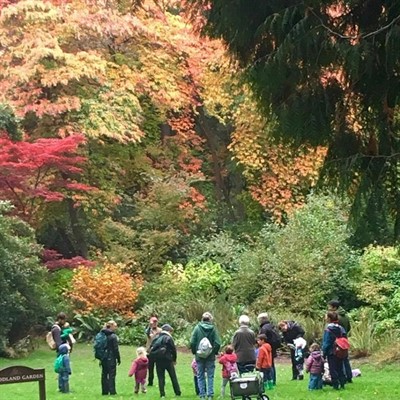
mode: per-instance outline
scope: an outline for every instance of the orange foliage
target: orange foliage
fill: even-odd
[[[122,316],[127,317],[133,317],[132,309],[135,302],[142,287],[142,277],[132,278],[128,273],[124,273],[121,265],[106,264],[101,269],[92,269],[85,267],[79,267],[75,272],[72,281],[72,288],[70,296],[76,307],[76,312],[84,314],[90,313],[94,311],[103,316],[108,316],[112,313],[117,313]]]

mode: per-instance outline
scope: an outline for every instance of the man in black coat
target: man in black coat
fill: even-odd
[[[116,387],[115,380],[116,378],[117,364],[120,365],[121,361],[120,355],[117,335],[115,333],[117,326],[116,321],[110,320],[112,321],[108,321],[102,331],[107,337],[106,358],[101,361],[102,373],[101,379],[102,391],[102,395],[116,395]]]
[[[305,332],[299,323],[293,321],[289,321],[286,320],[279,322],[278,326],[282,334],[284,342],[288,344],[290,348],[292,367],[292,380],[301,380],[305,377],[299,372],[303,370],[302,365],[304,362],[304,358],[300,364],[300,360],[296,360],[296,351],[294,347],[294,340],[300,338],[304,338]]]
[[[258,315],[257,319],[259,324],[259,328],[258,335],[264,334],[267,338],[267,342],[271,345],[272,351],[272,377],[273,385],[276,385],[276,370],[274,361],[277,355],[277,350],[281,345],[281,340],[280,336],[275,327],[270,321],[268,313],[265,312]]]

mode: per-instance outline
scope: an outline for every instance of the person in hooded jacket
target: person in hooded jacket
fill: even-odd
[[[225,389],[227,384],[235,373],[238,376],[239,371],[237,367],[237,356],[234,352],[234,349],[232,345],[227,345],[225,348],[225,352],[221,354],[219,358],[219,362],[222,366],[222,380],[221,393],[221,397],[225,397]]]
[[[338,323],[343,327],[346,332],[347,337],[351,329],[350,319],[347,315],[346,311],[342,308],[338,300],[332,300],[328,302],[328,311],[333,311],[337,312],[338,316]],[[348,383],[352,383],[352,369],[348,356],[343,361],[345,375]]]
[[[324,372],[324,361],[321,352],[320,347],[317,343],[313,343],[310,347],[310,354],[306,361],[306,372],[310,373],[310,378],[308,388],[310,390],[318,390],[323,388],[322,376]]]
[[[173,328],[168,323],[161,326],[161,331],[152,344],[152,349],[166,349],[155,358],[155,364],[159,386],[159,390],[161,398],[165,398],[165,371],[167,371],[170,377],[175,395],[177,396],[181,396],[181,390],[178,381],[175,368],[177,357],[177,350],[172,336]],[[151,359],[152,354],[151,350],[149,356]]]
[[[106,351],[107,357],[101,361],[102,373],[101,377],[102,395],[116,395],[116,384],[115,382],[117,369],[117,365],[120,365],[121,361],[117,336],[115,332],[118,326],[116,322],[110,319],[105,325],[105,326],[102,330],[107,338],[107,346]]]
[[[344,372],[343,359],[336,357],[333,350],[336,338],[341,337],[346,337],[346,333],[343,327],[340,326],[338,322],[338,314],[330,310],[326,315],[327,326],[326,327],[323,336],[323,342],[322,346],[323,356],[326,357],[328,361],[332,384],[333,388],[337,390],[341,388],[344,389],[345,385],[346,379]]]
[[[294,346],[294,340],[299,338],[303,338],[305,334],[304,330],[300,324],[294,321],[282,320],[284,321],[279,322],[278,327],[282,334],[284,342],[288,344],[290,348],[291,359],[292,367],[292,380],[301,380],[305,377],[298,372],[301,370],[298,360],[296,360],[296,350]]]
[[[197,324],[193,331],[190,342],[192,354],[195,355],[198,368],[198,381],[200,393],[200,399],[205,399],[206,395],[211,400],[214,395],[214,393],[215,358],[219,351],[221,344],[220,338],[217,330],[213,323],[213,317],[211,313],[205,312],[202,316],[202,321]],[[200,342],[204,337],[207,337],[211,344],[212,350],[208,357],[203,358],[197,353]],[[207,386],[206,383],[206,374],[207,376]],[[207,387],[207,393],[205,392]]]
[[[70,393],[69,382],[69,377],[72,372],[71,370],[69,354],[70,348],[68,344],[64,343],[59,346],[58,350],[58,354],[62,356],[62,365],[58,373],[58,385],[60,393]]]

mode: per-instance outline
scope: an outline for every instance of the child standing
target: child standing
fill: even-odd
[[[263,373],[263,380],[265,389],[273,389],[272,362],[272,349],[271,345],[267,341],[267,337],[264,333],[257,336],[258,349],[259,349],[257,358],[256,363],[256,367],[259,371]]]
[[[191,365],[193,373],[193,378],[195,390],[196,395],[198,396],[200,392],[198,382],[197,373],[198,375],[198,370],[197,363],[195,358],[193,358]]]
[[[70,365],[69,350],[70,350],[69,345],[65,344],[59,345],[58,354],[59,354],[57,358],[61,358],[58,369],[58,381],[59,391],[62,393],[70,393],[69,384],[69,376],[72,373]],[[58,360],[55,361],[58,363]]]
[[[237,359],[237,355],[234,353],[234,349],[232,345],[227,345],[224,352],[219,359],[219,363],[222,364],[222,378],[221,397],[224,397],[225,391],[226,386],[229,381],[235,374],[238,375],[238,368],[236,363]]]
[[[134,375],[135,379],[135,385],[134,392],[136,395],[139,391],[140,386],[142,393],[147,393],[146,386],[146,381],[149,361],[146,354],[146,349],[143,347],[139,347],[136,352],[138,357],[132,363],[128,376],[131,377]]]
[[[324,372],[324,361],[322,357],[320,347],[317,343],[313,343],[310,347],[310,352],[311,352],[310,356],[306,359],[306,372],[310,372],[310,378],[308,388],[309,390],[313,390],[322,389],[323,383],[322,376]]]

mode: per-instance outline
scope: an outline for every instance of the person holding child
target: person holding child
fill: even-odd
[[[267,337],[264,333],[257,336],[257,341],[259,349],[257,358],[256,363],[256,369],[263,373],[263,380],[265,389],[273,389],[272,360],[272,349],[271,345],[267,342]]]
[[[299,338],[303,338],[305,334],[305,331],[299,323],[295,321],[290,321],[284,320],[278,323],[278,327],[282,334],[284,342],[288,344],[290,348],[291,359],[292,367],[292,380],[302,380],[304,377],[302,372],[303,370],[303,366],[304,358],[299,358],[298,351],[296,355],[296,348],[294,341]],[[304,343],[299,341],[299,345]]]
[[[324,361],[321,352],[320,347],[317,343],[313,343],[309,349],[311,353],[310,354],[306,361],[306,372],[310,373],[310,378],[308,388],[310,390],[318,390],[323,388],[323,382],[322,378],[324,371]]]
[[[68,344],[64,343],[59,346],[58,351],[59,357],[62,356],[62,363],[58,371],[58,385],[60,393],[70,393],[69,384],[69,376],[71,375],[72,371],[71,372],[69,353],[70,349]]]
[[[227,345],[224,352],[219,358],[219,362],[222,366],[222,380],[221,393],[221,397],[225,397],[225,390],[227,383],[236,375],[237,377],[239,372],[238,367],[236,363],[237,359],[237,355],[234,353],[234,349],[232,345]]]
[[[146,381],[149,361],[147,357],[147,353],[145,347],[140,347],[136,349],[137,357],[133,362],[129,371],[128,376],[130,377],[134,376],[135,380],[135,384],[134,393],[138,395],[140,387],[143,394],[147,392],[146,387]]]

